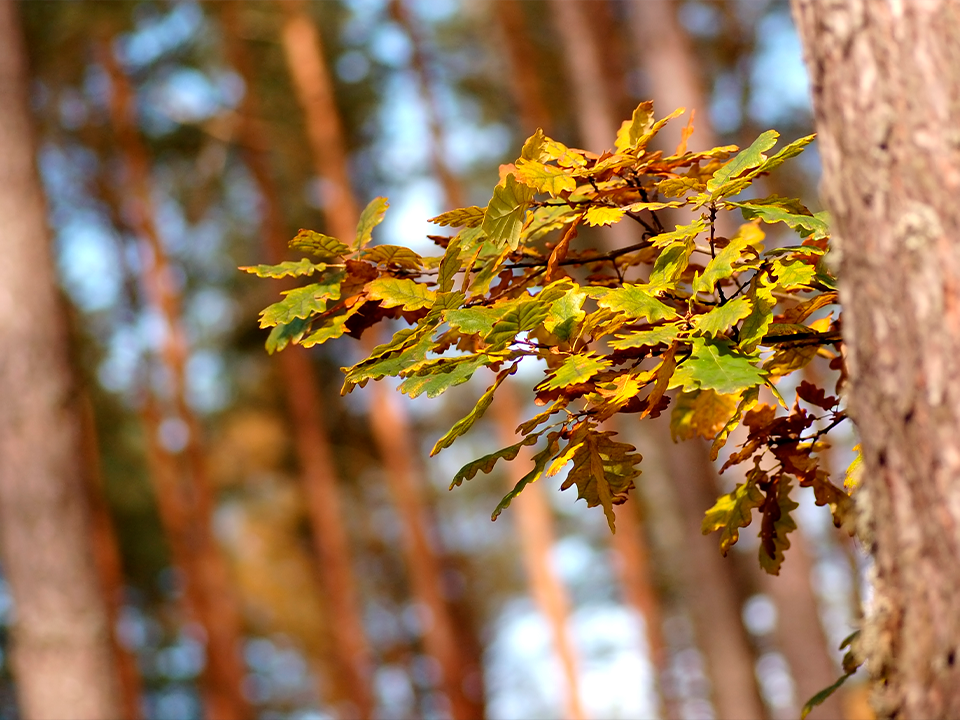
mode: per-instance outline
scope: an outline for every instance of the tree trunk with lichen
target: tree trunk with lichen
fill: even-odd
[[[850,382],[848,403],[860,433],[865,469],[858,496],[861,538],[874,556],[873,592],[859,645],[874,683],[873,704],[880,718],[960,718],[960,482],[960,203],[960,2],[949,0],[894,2],[879,0],[794,0],[793,7],[810,71],[823,172],[822,193],[832,214]]]

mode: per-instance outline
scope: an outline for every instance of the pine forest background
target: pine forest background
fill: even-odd
[[[660,117],[680,106],[696,109],[694,145],[746,144],[769,127],[791,140],[812,131],[805,76],[787,2],[779,0],[249,0],[242,2],[30,1],[19,4],[31,67],[31,93],[42,173],[86,415],[85,445],[98,572],[109,599],[125,707],[131,718],[505,718],[792,718],[808,698],[840,676],[840,641],[856,628],[864,557],[804,495],[800,528],[779,578],[756,569],[756,539],[750,530],[726,559],[698,529],[703,512],[736,478],[718,475],[701,445],[669,443],[669,429],[635,431],[631,439],[645,457],[637,494],[617,510],[618,533],[550,478],[529,489],[495,524],[488,518],[517,470],[508,465],[448,493],[446,484],[464,462],[509,443],[523,391],[498,404],[478,428],[439,458],[426,457],[432,444],[483,390],[480,377],[436,400],[409,400],[382,383],[340,398],[341,367],[355,362],[367,337],[269,356],[255,318],[280,288],[242,273],[236,267],[281,260],[299,227],[341,235],[371,197],[387,196],[391,207],[375,239],[422,249],[441,230],[426,220],[451,207],[486,204],[501,163],[511,162],[537,126],[566,143],[600,152],[639,101],[653,98]],[[764,183],[766,192],[801,197],[818,210],[816,146]],[[810,717],[870,718],[855,678]],[[6,652],[0,653],[0,718],[18,717]],[[0,583],[0,629],[4,643],[17,611]],[[841,471],[851,460],[852,437],[832,458]]]

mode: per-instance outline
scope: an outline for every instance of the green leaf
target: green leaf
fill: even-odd
[[[467,335],[478,334],[486,334],[490,332],[495,324],[504,314],[508,308],[504,306],[491,308],[479,306],[447,311],[444,315],[445,320],[454,328]]]
[[[547,446],[533,456],[534,467],[518,481],[512,490],[503,497],[491,515],[491,519],[495,521],[499,516],[522,491],[527,485],[535,481],[542,475],[547,464],[559,451],[559,444],[560,432],[550,432],[547,436]]]
[[[517,250],[526,212],[535,194],[533,189],[517,181],[513,173],[507,175],[505,183],[496,187],[491,200],[486,210],[483,222],[481,226],[491,242],[498,246],[506,245],[512,250]]]
[[[578,499],[585,499],[589,507],[601,506],[607,519],[611,532],[615,532],[615,517],[612,506],[625,502],[629,491],[634,488],[633,478],[641,474],[636,466],[643,459],[634,446],[611,440],[612,432],[597,432],[595,428],[584,423],[572,435],[569,445],[575,448],[571,458],[573,465],[561,487],[562,491],[576,484],[578,491]]]
[[[289,261],[283,262],[278,265],[268,265],[262,264],[254,266],[245,266],[238,268],[243,271],[254,274],[262,278],[281,278],[289,276],[308,276],[321,271],[325,270],[328,266],[322,263],[316,264],[305,258],[298,261]]]
[[[625,214],[625,209],[617,207],[599,206],[594,205],[589,207],[586,212],[584,218],[587,225],[594,226],[610,226],[620,221]]]
[[[848,672],[841,676],[836,682],[820,691],[808,700],[804,705],[801,713],[800,720],[804,720],[814,708],[820,705],[845,683],[846,680],[854,674],[854,672]]]
[[[310,323],[308,319],[302,319],[298,318],[289,323],[277,325],[272,329],[266,341],[265,345],[266,349],[269,354],[282,350],[290,343],[297,343],[302,337]]]
[[[704,185],[698,178],[681,176],[663,180],[657,185],[657,189],[663,197],[668,197],[681,198],[691,191],[703,191]]]
[[[571,223],[581,215],[582,210],[565,205],[547,205],[533,208],[528,214],[526,226],[523,230],[523,237],[525,244],[530,244],[550,233]]]
[[[617,133],[615,145],[618,152],[625,152],[635,147],[640,139],[653,127],[654,122],[653,101],[646,101],[639,104],[633,113],[631,119],[623,122]]]
[[[297,235],[289,242],[291,248],[311,253],[325,260],[331,260],[339,258],[351,251],[349,247],[335,238],[309,230],[301,229]]]
[[[663,286],[676,283],[687,268],[690,256],[696,245],[691,238],[669,244],[662,250],[655,263],[649,278],[649,284]]]
[[[753,352],[766,334],[773,317],[773,310],[777,302],[773,294],[773,290],[776,284],[768,281],[764,273],[757,273],[752,280],[747,295],[751,302],[752,307],[750,315],[745,318],[740,328],[738,344],[744,352]]]
[[[706,336],[715,338],[728,330],[751,313],[752,308],[750,300],[745,297],[739,297],[716,307],[707,313],[697,316],[694,325],[696,331]]]
[[[464,435],[485,412],[492,402],[496,391],[505,379],[516,370],[517,365],[513,365],[498,374],[493,384],[486,390],[470,413],[459,421],[442,437],[436,443],[430,453],[432,457],[451,445],[457,437]]]
[[[539,387],[544,390],[552,390],[585,382],[598,373],[610,366],[610,361],[604,358],[597,357],[591,354],[575,354],[568,357],[557,369],[552,377],[542,383]]]
[[[337,316],[331,319],[323,326],[302,340],[300,344],[306,348],[312,347],[342,336],[346,330],[346,324],[363,306],[363,302],[357,302],[344,313]]]
[[[735,412],[720,432],[717,434],[711,447],[711,460],[715,461],[724,445],[731,432],[739,425],[743,415],[754,407],[757,403],[759,399],[759,393],[760,387],[756,386],[747,390],[743,395],[737,407]]]
[[[345,276],[345,272],[338,272],[321,282],[283,292],[284,299],[265,308],[260,314],[260,327],[264,328],[289,323],[296,319],[305,319],[325,311],[328,300],[337,300],[340,296],[340,284]]]
[[[790,482],[788,476],[780,475],[775,483],[767,489],[767,495],[762,508],[759,557],[761,567],[770,574],[777,576],[784,559],[784,552],[790,545],[788,534],[798,528],[790,513],[800,505],[790,498]]]
[[[521,159],[539,161],[542,149],[545,143],[548,139],[541,128],[538,128],[534,134],[525,141],[521,151]]]
[[[705,514],[700,530],[705,535],[720,529],[720,552],[725,556],[730,548],[739,538],[739,528],[748,526],[752,518],[752,510],[761,506],[765,497],[756,484],[755,475],[752,471],[746,482],[738,484],[733,492],[721,496],[714,505]]]
[[[376,197],[369,202],[362,212],[358,223],[355,247],[355,249],[359,250],[364,247],[371,241],[373,229],[382,222],[389,204],[385,197]]]
[[[759,219],[769,224],[780,222],[799,233],[801,237],[808,237],[812,235],[816,240],[829,236],[829,230],[823,214],[813,215],[796,199],[773,196],[742,202],[726,201],[724,205],[730,207],[739,207],[745,220]]]
[[[651,238],[653,245],[659,247],[665,246],[680,240],[692,240],[700,233],[707,229],[708,225],[707,221],[701,218],[690,224],[681,226],[677,225],[675,230],[657,235]]]
[[[783,147],[777,154],[761,163],[751,175],[755,176],[764,173],[768,173],[781,165],[787,160],[799,155],[816,137],[815,133],[796,140]]]
[[[429,222],[444,227],[448,226],[453,227],[476,228],[480,227],[483,222],[486,210],[477,206],[471,206],[445,212],[429,220]]]
[[[508,310],[494,325],[490,332],[484,337],[484,341],[494,349],[504,347],[514,341],[518,334],[538,328],[544,321],[548,315],[550,306],[537,298],[523,301]]]
[[[576,189],[577,182],[567,171],[561,168],[544,164],[535,160],[529,160],[521,158],[516,164],[516,177],[523,183],[541,193],[546,193],[555,197],[564,192],[571,192]]]
[[[794,290],[808,285],[817,273],[816,267],[801,260],[776,260],[773,264],[772,271],[777,277],[778,285],[785,290]]]
[[[623,313],[633,319],[642,320],[653,323],[660,320],[678,318],[677,312],[657,299],[646,286],[628,283],[603,295],[598,301],[599,306],[617,312]]]
[[[764,235],[755,222],[740,227],[737,232],[727,245],[718,252],[715,257],[710,260],[703,272],[696,280],[693,287],[694,293],[713,293],[717,283],[730,277],[734,274],[734,264],[745,258],[746,251],[753,246],[763,241]]]
[[[408,376],[399,387],[400,391],[412,398],[416,398],[425,392],[429,398],[437,397],[450,388],[468,381],[472,377],[476,370],[492,362],[495,358],[487,354],[474,354],[460,357],[438,359],[434,364],[421,367],[416,374]]]
[[[747,389],[755,387],[764,382],[764,373],[758,368],[754,366],[749,358],[734,352],[728,342],[711,340],[696,337],[691,339],[692,349],[691,356],[678,366],[670,383],[670,387],[681,387],[685,392],[697,389],[712,389],[722,394],[737,394]]]
[[[473,479],[479,471],[487,474],[492,471],[498,461],[502,459],[512,461],[517,457],[522,447],[534,444],[539,438],[540,434],[532,434],[515,444],[484,456],[465,465],[457,472],[450,484],[449,489],[460,486],[465,481]]]
[[[675,399],[672,408],[670,424],[671,434],[674,441],[687,440],[699,435],[706,439],[713,439],[722,431],[726,424],[735,413],[740,398],[736,395],[724,395],[708,389],[679,394]]]
[[[405,310],[413,310],[432,306],[437,295],[423,284],[404,278],[381,277],[369,283],[367,288],[370,298],[381,301],[382,306],[386,308],[401,306]]]
[[[626,349],[657,345],[663,343],[669,344],[676,340],[681,330],[680,323],[670,323],[654,327],[648,330],[636,331],[626,335],[617,336],[610,344],[613,349]]]
[[[552,303],[544,323],[545,329],[553,334],[562,342],[567,342],[574,338],[579,324],[585,316],[585,312],[581,309],[586,296],[579,286],[575,286]]]
[[[432,328],[428,326],[418,326],[417,328],[402,330],[396,334],[391,342],[375,348],[371,356],[350,368],[344,370],[346,375],[341,395],[350,392],[354,386],[364,384],[369,379],[378,380],[387,376],[398,376],[401,372],[415,368],[426,361],[427,353],[433,349]]]
[[[767,159],[765,152],[775,146],[780,134],[773,130],[768,130],[760,135],[749,147],[738,154],[714,173],[713,177],[707,182],[707,190],[714,198],[725,195],[729,187],[723,187],[745,173],[758,167]]]
[[[445,252],[438,269],[438,287],[441,292],[448,292],[453,288],[455,275],[462,269],[463,261],[461,258],[461,252],[462,242],[460,236],[455,236],[448,244]]]
[[[420,269],[423,265],[423,259],[420,255],[406,247],[394,245],[376,245],[363,250],[361,257],[365,260],[382,265],[393,265],[409,269]]]
[[[525,435],[532,432],[537,427],[554,415],[562,411],[570,403],[570,398],[561,396],[546,410],[527,420],[522,423],[517,427],[516,432]]]

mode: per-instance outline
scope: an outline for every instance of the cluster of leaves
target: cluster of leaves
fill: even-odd
[[[613,506],[624,502],[639,473],[637,448],[619,440],[607,421],[620,412],[655,418],[669,408],[674,439],[708,438],[715,460],[732,432],[742,422],[750,431],[745,444],[726,461],[724,468],[751,460],[754,464],[735,491],[720,498],[704,519],[703,532],[719,530],[724,554],[758,509],[761,519],[761,564],[777,574],[793,523],[793,484],[813,487],[818,503],[831,506],[839,525],[849,511],[850,497],[818,465],[826,431],[845,419],[840,402],[809,382],[780,384],[797,388],[792,409],[776,386],[821,354],[843,373],[835,281],[823,259],[829,246],[826,220],[793,198],[744,199],[742,194],[754,181],[800,153],[814,138],[804,137],[771,154],[779,135],[769,130],[741,153],[734,145],[696,153],[685,150],[693,125],[688,123],[678,150],[668,156],[647,146],[670,117],[655,121],[651,103],[642,103],[618,131],[614,150],[598,154],[567,147],[538,131],[525,142],[519,160],[501,168],[501,178],[487,207],[456,208],[431,220],[439,226],[457,229],[452,236],[430,236],[443,253],[425,258],[403,246],[370,243],[372,230],[382,220],[388,204],[378,197],[366,209],[350,243],[303,229],[290,244],[314,258],[246,269],[263,277],[318,276],[317,281],[291,291],[261,313],[261,326],[272,330],[266,344],[271,353],[293,342],[308,347],[363,330],[387,318],[403,318],[410,324],[345,372],[344,393],[387,376],[402,378],[400,390],[412,397],[439,395],[488,367],[496,377],[473,409],[435,443],[434,455],[465,434],[486,411],[502,383],[528,358],[540,362],[545,375],[534,391],[543,411],[518,426],[519,442],[467,464],[454,476],[451,487],[490,471],[500,459],[513,460],[524,446],[536,446],[532,468],[494,510],[494,519],[529,482],[567,470],[563,488],[574,486],[590,506],[601,506],[613,530]],[[618,223],[633,224],[635,243],[582,248],[575,240],[584,227],[604,228]],[[797,244],[765,247],[765,230],[778,225],[794,232]],[[733,212],[746,221],[728,238],[718,234],[718,215]],[[760,403],[764,394],[776,405]]]

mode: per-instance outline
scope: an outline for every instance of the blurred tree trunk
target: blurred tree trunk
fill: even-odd
[[[291,346],[273,356],[279,368],[294,431],[294,442],[301,469],[312,538],[329,607],[330,626],[341,676],[333,688],[332,702],[347,700],[355,707],[343,716],[373,717],[375,704],[371,676],[373,661],[363,622],[362,605],[351,561],[349,536],[344,522],[338,478],[328,435],[324,426],[322,396],[313,365],[306,350],[298,346]],[[267,262],[278,263],[286,257],[288,236],[281,215],[279,195],[266,152],[269,145],[254,91],[256,79],[242,40],[243,32],[237,3],[226,3],[221,8],[230,59],[244,81],[246,88],[239,131],[244,157],[257,185],[262,201],[262,232]],[[281,290],[294,287],[293,278],[282,282]]]
[[[552,552],[555,536],[552,513],[543,485],[535,483],[513,500],[510,509],[517,525],[523,562],[533,598],[538,610],[544,615],[552,634],[554,650],[563,672],[564,704],[564,717],[574,720],[583,720],[587,717],[581,694],[577,654],[569,628],[570,605],[566,590],[554,569]],[[522,422],[516,396],[509,384],[504,384],[498,393],[493,410],[501,445],[505,446],[517,442],[514,428]],[[511,491],[518,481],[526,475],[532,463],[532,452],[524,447],[515,460],[508,464],[507,489]]]
[[[958,543],[960,475],[960,330],[956,319],[960,281],[960,229],[958,128],[960,124],[960,4],[955,0],[893,3],[874,0],[829,3],[795,0],[793,7],[809,70],[823,169],[822,192],[832,215],[833,243],[838,261],[848,367],[850,414],[856,418],[864,460],[863,483],[856,496],[861,517],[859,532],[874,558],[873,591],[859,643],[875,685],[873,703],[880,718],[960,718],[960,636]]]
[[[250,717],[251,710],[241,691],[245,671],[240,656],[242,637],[240,611],[227,566],[212,533],[214,496],[201,443],[201,426],[186,400],[186,366],[188,350],[176,282],[157,227],[152,198],[148,155],[137,129],[133,92],[127,77],[105,41],[98,46],[98,55],[111,80],[110,112],[129,187],[128,205],[131,226],[138,239],[141,278],[147,303],[163,320],[165,325],[159,358],[167,378],[162,399],[154,388],[147,389],[154,416],[148,425],[156,469],[163,463],[163,476],[157,478],[158,501],[175,557],[182,565],[193,611],[206,633],[206,662],[203,675],[203,697],[208,720],[232,720]]]
[[[445,146],[442,117],[434,86],[431,70],[432,66],[424,40],[417,25],[411,18],[405,0],[390,0],[390,12],[410,38],[412,47],[412,68],[417,79],[421,98],[426,107],[430,138],[431,136],[430,151],[433,169],[440,181],[445,193],[447,202],[451,208],[460,208],[466,204],[463,189],[445,159]]]
[[[634,35],[636,54],[661,115],[681,106],[697,112],[696,130],[689,143],[692,149],[706,149],[716,146],[717,139],[709,119],[709,103],[703,91],[703,84],[691,40],[677,18],[677,5],[667,0],[634,0],[631,4],[630,22]],[[818,611],[818,602],[812,586],[812,567],[804,536],[797,534],[791,549],[791,562],[784,563],[779,577],[772,578],[751,567],[751,574],[761,578],[759,586],[773,598],[778,608],[777,643],[791,668],[800,704],[836,680],[837,669],[828,647]],[[840,694],[834,694],[813,712],[812,719],[842,717]],[[667,125],[663,133],[663,145],[670,150],[680,142],[680,123]],[[715,496],[722,490],[711,467],[712,480]],[[727,233],[734,231],[730,217]]]
[[[618,532],[611,537],[615,568],[620,580],[624,601],[643,617],[645,634],[649,654],[655,669],[655,684],[659,687],[667,659],[665,643],[661,632],[662,620],[659,599],[651,582],[652,574],[644,531],[636,507],[624,505],[616,508]],[[549,134],[553,124],[543,96],[536,70],[536,58],[530,46],[522,8],[518,0],[500,0],[494,9],[498,16],[508,55],[508,77],[524,134],[541,127]],[[515,428],[522,420],[518,417],[501,419],[510,428]],[[667,712],[662,694],[658,691],[658,702],[662,713]],[[508,383],[502,390],[513,390]]]
[[[444,598],[444,580],[438,550],[431,541],[422,484],[416,478],[425,476],[418,460],[418,444],[405,412],[390,388],[385,383],[374,383],[367,389],[372,401],[370,416],[371,428],[383,465],[393,500],[403,522],[403,550],[413,592],[429,617],[422,618],[426,651],[439,663],[442,689],[451,705],[451,713],[455,720],[469,720],[483,709],[476,704],[481,698],[472,699],[467,696],[464,681],[472,665],[461,651],[449,609]],[[348,239],[355,235],[359,214],[349,177],[345,139],[335,101],[331,79],[324,61],[319,33],[300,0],[281,1],[286,17],[283,32],[283,44],[295,89],[307,119],[308,135],[318,176],[325,179],[335,198],[326,203],[324,213],[327,231],[336,237]]]
[[[80,421],[69,361],[64,313],[58,294],[42,187],[35,163],[36,146],[29,113],[28,74],[19,22],[12,0],[0,2],[0,164],[0,215],[3,261],[0,265],[0,438],[0,548],[16,611],[11,658],[22,716],[36,719],[83,718],[91,720],[120,717],[121,709],[109,634],[107,608],[98,582],[84,492]]]
[[[80,396],[84,478],[91,521],[95,560],[108,611],[111,645],[115,660],[119,685],[122,717],[137,720],[142,717],[142,682],[136,656],[119,642],[117,631],[118,621],[123,607],[125,590],[122,564],[116,532],[104,492],[95,416],[88,393],[81,391]]]
[[[662,446],[673,491],[677,497],[685,546],[673,562],[679,563],[685,601],[691,611],[697,642],[705,656],[711,683],[713,702],[718,718],[761,718],[765,715],[754,672],[756,658],[741,617],[742,595],[732,566],[733,558],[723,558],[717,549],[715,537],[703,537],[700,531],[703,514],[715,503],[717,496],[716,474],[705,446],[697,440],[686,441],[682,446],[672,442],[666,422],[659,422],[653,439]]]

